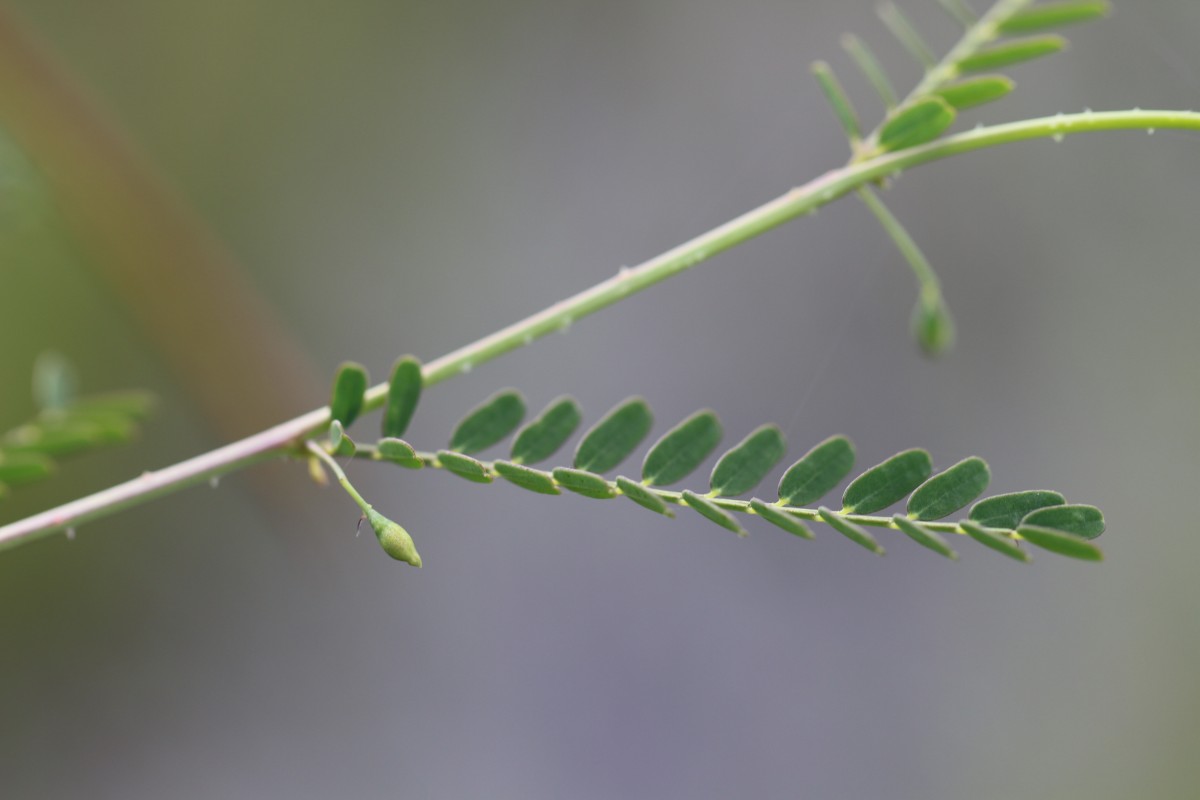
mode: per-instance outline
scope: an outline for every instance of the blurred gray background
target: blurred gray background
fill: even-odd
[[[398,566],[353,530],[357,511],[339,491],[314,488],[300,465],[272,465],[184,493],[0,556],[0,793],[7,797],[822,798],[1187,798],[1200,786],[1200,538],[1191,522],[1200,447],[1198,138],[1159,131],[1017,144],[906,173],[887,198],[938,267],[960,331],[957,350],[936,364],[922,358],[907,333],[914,288],[909,271],[864,208],[847,199],[427,394],[410,436],[418,446],[441,447],[458,416],[496,388],[518,386],[535,409],[562,392],[578,397],[590,422],[627,394],[643,394],[657,411],[656,434],[702,405],[719,411],[731,444],[763,421],[785,426],[794,456],[836,431],[854,438],[864,467],[908,446],[928,447],[940,468],[975,453],[992,463],[994,492],[1050,487],[1107,511],[1106,564],[1091,566],[1044,554],[1026,568],[964,541],[957,565],[885,533],[888,557],[875,559],[823,526],[809,543],[757,524],[744,542],[690,515],[663,521],[627,503],[535,496],[506,485],[479,488],[446,475],[350,465],[359,489],[416,536],[426,568]],[[202,383],[226,398],[267,399],[275,421],[322,404],[337,363],[355,358],[381,378],[401,352],[431,359],[697,234],[845,161],[844,140],[807,71],[812,59],[829,59],[871,122],[877,106],[837,44],[846,29],[868,38],[905,88],[919,76],[865,1],[590,1],[207,0],[10,0],[6,3],[239,262],[269,325],[307,361],[289,372],[307,392],[222,376],[221,363],[249,354],[274,361],[255,335],[222,352]],[[255,431],[248,423],[214,418],[120,290],[102,278],[17,145],[5,137],[4,263],[0,264],[0,425],[15,425],[32,413],[27,377],[37,352],[53,347],[78,362],[87,389],[150,388],[164,400],[137,444],[70,463],[56,480],[6,499],[2,518],[14,519]],[[1019,92],[964,118],[963,125],[1075,110],[1198,106],[1200,7],[1192,0],[1123,0],[1112,20],[1071,30],[1071,53],[1012,70]],[[932,1],[905,4],[939,50],[957,34]]]

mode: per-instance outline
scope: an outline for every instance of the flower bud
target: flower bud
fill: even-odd
[[[913,310],[911,321],[912,332],[924,352],[928,355],[934,357],[941,355],[952,347],[955,337],[954,325],[949,313],[944,304],[940,301],[933,303],[919,301]]]
[[[408,532],[397,523],[381,515],[370,508],[366,513],[366,518],[374,531],[381,546],[386,553],[393,558],[410,564],[418,568],[422,566],[422,561]]]

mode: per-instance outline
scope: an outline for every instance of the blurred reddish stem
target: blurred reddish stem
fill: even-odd
[[[163,184],[114,125],[12,12],[0,7],[0,121],[50,183],[57,203],[87,255],[87,263],[104,279],[163,357],[218,436],[228,438],[263,428],[325,396],[308,362],[281,329],[268,305],[260,298],[230,256],[180,198]]]

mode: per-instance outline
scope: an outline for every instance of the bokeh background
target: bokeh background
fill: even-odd
[[[1190,798],[1200,785],[1200,540],[1192,520],[1200,444],[1198,138],[1159,131],[1024,143],[908,172],[887,197],[939,269],[960,330],[957,350],[936,364],[922,358],[906,332],[914,289],[909,271],[864,209],[847,199],[428,393],[410,438],[439,447],[460,415],[496,388],[518,386],[535,409],[564,391],[578,397],[590,422],[627,394],[644,394],[658,413],[657,433],[702,405],[721,412],[730,444],[766,420],[785,426],[794,456],[836,431],[854,438],[864,467],[908,446],[928,447],[942,468],[972,453],[991,461],[995,491],[1050,487],[1107,511],[1106,564],[1092,566],[1044,554],[1027,568],[963,541],[958,565],[891,537],[887,558],[874,559],[826,528],[806,543],[761,525],[743,542],[690,515],[663,521],[626,503],[535,496],[506,485],[479,488],[446,475],[350,465],[358,487],[417,537],[426,568],[397,566],[353,530],[357,511],[339,491],[314,488],[300,465],[270,465],[177,495],[0,556],[0,793],[6,797],[835,798]],[[431,359],[711,227],[845,160],[844,141],[807,72],[812,59],[830,59],[868,118],[873,98],[837,45],[846,29],[868,38],[903,86],[918,74],[863,0],[443,1],[5,0],[6,27],[34,40],[99,112],[162,191],[119,213],[127,197],[54,152],[59,137],[103,142],[84,122],[39,128],[0,118],[0,424],[14,426],[33,412],[27,381],[36,354],[52,347],[76,361],[87,389],[151,388],[163,402],[136,444],[69,463],[54,482],[14,494],[0,509],[6,521],[186,457],[323,403],[336,364],[352,357],[382,377],[401,352]],[[1111,20],[1073,30],[1071,53],[1012,70],[1020,91],[963,124],[1090,108],[1195,107],[1200,93],[1200,6],[1191,0],[1124,0]],[[115,243],[77,223],[91,205],[158,232],[152,282],[113,279]],[[939,49],[957,34],[933,2],[906,5]],[[21,84],[38,97],[43,76],[15,76],[8,60],[5,108]],[[194,224],[176,236],[156,220],[186,207]]]

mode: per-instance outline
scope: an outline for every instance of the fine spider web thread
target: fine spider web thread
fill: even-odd
[[[1170,38],[1161,31],[1151,26],[1149,22],[1140,15],[1131,15],[1135,26],[1142,38],[1152,43],[1152,47],[1141,49],[1143,53],[1150,52],[1189,89],[1194,89],[1200,86],[1200,73],[1194,62],[1190,60]]]
[[[816,370],[812,372],[807,385],[804,389],[793,416],[784,430],[785,437],[790,441],[792,432],[809,402],[814,395],[816,389],[822,382],[843,342],[847,339],[854,315],[846,313],[838,323],[835,334],[830,340]],[[880,266],[877,262],[872,268],[861,271],[856,284],[851,291],[852,302],[848,305],[851,308],[861,307],[862,296],[870,279],[877,275]]]

